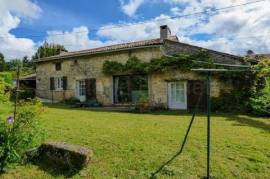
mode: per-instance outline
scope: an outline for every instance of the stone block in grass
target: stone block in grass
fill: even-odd
[[[62,175],[71,176],[78,172],[80,170],[87,166],[89,163],[93,154],[92,150],[86,148],[81,146],[63,143],[64,142],[49,142],[42,144],[35,153],[35,157],[31,157],[33,162],[33,158],[34,159],[34,163],[38,164],[41,168],[55,175]],[[30,152],[27,156],[31,156]]]

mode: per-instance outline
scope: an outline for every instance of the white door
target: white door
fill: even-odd
[[[82,102],[86,101],[86,89],[85,80],[79,80],[77,81],[76,82],[76,97]]]
[[[186,82],[182,81],[179,81],[175,82],[169,82],[168,85],[168,96],[169,100],[168,101],[170,110],[171,109],[187,109],[187,87]]]

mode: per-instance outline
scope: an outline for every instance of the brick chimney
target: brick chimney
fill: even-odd
[[[171,35],[171,31],[167,25],[164,25],[160,26],[160,38],[161,40],[168,39]]]

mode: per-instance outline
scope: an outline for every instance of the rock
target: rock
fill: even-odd
[[[92,150],[86,148],[81,146],[67,144],[62,142],[49,142],[41,145],[38,150],[39,156],[39,162],[43,162],[45,161],[47,165],[49,165],[52,167],[56,167],[61,169],[62,170],[80,170],[86,166],[89,162],[90,161],[93,154]]]

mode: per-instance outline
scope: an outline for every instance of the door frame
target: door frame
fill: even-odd
[[[187,81],[183,80],[180,80],[176,81],[171,81],[167,83],[167,94],[168,102],[167,100],[168,106],[168,108],[174,110],[187,110]],[[181,107],[183,106],[179,107],[176,107],[171,105],[171,85],[172,83],[176,83],[179,82],[183,82],[184,84],[184,94],[185,100],[183,105],[185,106]]]

